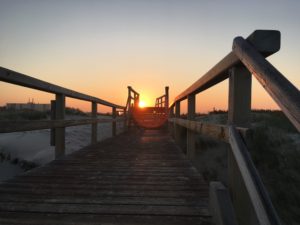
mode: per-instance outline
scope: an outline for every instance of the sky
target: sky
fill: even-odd
[[[155,98],[163,94],[165,85],[170,87],[170,103],[178,95],[204,74],[231,51],[234,37],[239,36],[248,37],[255,29],[275,29],[281,32],[281,50],[267,59],[298,88],[300,87],[300,46],[299,42],[300,32],[300,0],[253,0],[249,1],[217,0],[187,0],[183,1],[169,0],[69,0],[0,0],[0,66],[26,74],[61,86],[104,99],[117,104],[125,105],[127,97],[127,85],[131,86],[140,93],[142,100],[152,106],[155,102]],[[0,82],[0,105],[10,102],[26,102],[33,97],[35,102],[48,103],[55,95]],[[228,81],[224,81],[212,88],[197,95],[197,112],[206,112],[214,109],[227,109],[228,99]],[[277,109],[276,105],[254,78],[252,92],[252,108],[258,109],[263,108]],[[67,98],[67,106],[78,107],[86,111],[90,111],[90,103]],[[182,103],[183,111],[187,107]]]

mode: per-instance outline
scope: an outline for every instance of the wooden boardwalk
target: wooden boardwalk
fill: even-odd
[[[211,219],[208,209],[208,186],[168,135],[165,131],[157,130],[137,130],[132,132],[128,132],[117,137],[85,148],[62,159],[56,160],[47,165],[5,182],[0,185],[0,224],[140,224],[170,224],[174,225],[179,224],[210,224]]]

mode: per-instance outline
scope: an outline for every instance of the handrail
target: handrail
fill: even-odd
[[[128,89],[130,89],[130,91],[139,96],[139,93],[132,88],[131,86],[128,86]]]
[[[130,86],[128,86],[128,95],[127,102],[125,108],[126,111],[130,111],[131,106],[132,102],[133,99],[133,101],[134,107],[138,106],[139,102],[139,96],[141,95]],[[131,95],[133,92],[133,96]]]
[[[163,98],[166,98],[166,95],[163,95],[157,98],[156,99],[155,103],[155,107],[164,107],[163,104],[164,102],[165,104],[165,99]]]
[[[168,108],[169,108],[169,88],[167,85],[165,88],[165,94],[161,96],[156,98],[155,105],[155,107],[165,107],[167,112]]]
[[[125,107],[88,95],[78,92],[53,84],[29,76],[1,67],[0,68],[0,81],[1,81],[42,91],[55,94],[55,100],[51,100],[51,120],[45,121],[46,120],[36,121],[1,121],[0,133],[34,130],[45,129],[51,129],[50,142],[51,145],[55,146],[55,158],[59,158],[65,156],[65,127],[82,125],[87,124],[91,124],[91,143],[93,144],[97,142],[97,123],[102,122],[112,122],[112,136],[117,135],[117,128],[116,123],[121,120],[117,118],[117,109],[121,109],[124,112],[122,121],[124,121],[124,131],[126,128],[126,123],[127,119]],[[65,98],[68,97],[91,102],[91,119],[65,120]],[[105,120],[97,118],[97,104],[105,105],[112,108],[112,119]]]
[[[233,42],[233,50],[239,59],[248,69],[256,78],[265,89],[280,107],[284,113],[298,130],[300,132],[300,93],[298,89],[288,80],[270,63],[260,54],[246,41],[241,37],[236,37]]]
[[[124,109],[124,106],[117,105],[101,99],[88,95],[78,92],[53,84],[34,78],[14,71],[1,67],[0,68],[0,80],[5,82],[22,86],[34,89],[51,93],[56,94],[61,94],[66,96],[67,97],[93,102],[107,106],[112,107],[123,109]]]
[[[234,39],[232,51],[203,76],[175,98],[174,102],[170,106],[171,115],[176,118],[169,119],[169,123],[173,123],[173,128],[172,132],[177,143],[183,143],[183,138],[180,131],[182,127],[187,128],[186,145],[186,153],[188,158],[192,159],[195,155],[195,133],[212,137],[230,143],[232,151],[228,151],[228,166],[229,178],[228,183],[235,209],[238,213],[238,221],[242,224],[278,225],[280,222],[269,197],[251,159],[245,144],[240,136],[241,134],[247,141],[247,134],[243,133],[239,128],[240,135],[235,127],[243,127],[245,129],[250,125],[251,101],[251,73],[255,76],[283,111],[296,128],[300,131],[300,94],[298,89],[292,84],[264,58],[276,52],[280,49],[280,31],[267,31],[259,30],[254,32],[245,40],[240,37]],[[195,121],[196,114],[195,105],[196,94],[209,88],[226,79],[229,78],[229,88],[228,125],[213,125]],[[187,120],[180,119],[180,101],[187,99]],[[244,209],[241,204],[246,206]]]
[[[178,118],[169,118],[168,121],[179,125],[199,134],[227,143],[229,143],[229,127],[226,125],[210,123],[198,121],[194,121],[186,119]],[[249,129],[247,128],[237,127],[238,131],[246,138],[249,134]]]
[[[246,188],[249,193],[250,200],[254,206],[255,204],[254,210],[257,215],[258,221],[259,219],[259,224],[263,224],[265,225],[270,224],[275,225],[279,225],[281,224],[273,206],[270,198],[258,173],[252,160],[248,150],[242,139],[242,138],[235,126],[229,126],[229,142],[232,148],[232,152],[234,156],[235,160],[245,184]]]
[[[190,86],[184,91],[176,97],[174,101],[170,106],[174,106],[176,101],[181,101],[185,99],[190,95],[199,93],[219,83],[228,78],[228,70],[235,65],[239,64],[240,62],[239,58],[232,51],[227,55],[218,63],[211,69],[205,74]],[[264,31],[260,30],[255,30],[247,39],[251,44],[255,46],[257,50],[265,56],[268,56],[278,51],[280,47],[280,32],[273,30]]]

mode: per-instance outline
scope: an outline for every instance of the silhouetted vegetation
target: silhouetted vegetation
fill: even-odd
[[[89,115],[78,108],[66,107],[65,110],[65,114],[68,115],[74,115],[83,116],[87,116]]]
[[[43,112],[32,110],[22,110],[14,111],[10,110],[0,111],[0,120],[37,120],[46,119],[47,117],[47,112]]]
[[[300,194],[299,190],[300,184],[300,166],[299,162],[300,154],[300,135],[283,113],[281,110],[252,110],[251,117],[251,122],[252,134],[251,139],[248,144],[249,151],[256,166],[268,191],[279,216],[284,224],[300,224]],[[217,141],[203,136],[199,136],[196,143],[199,155],[195,164],[207,181],[220,180],[225,183],[227,178],[226,170],[227,166],[227,160],[226,149],[230,150],[230,146]],[[198,117],[200,121],[212,123],[227,124],[227,111],[213,109],[208,115]]]
[[[226,110],[219,110],[215,108],[213,108],[213,110],[209,112],[209,115],[214,114],[226,114],[229,112]]]
[[[253,129],[252,142],[250,146],[250,151],[253,160],[262,177],[265,184],[270,194],[271,198],[278,213],[282,219],[287,224],[299,224],[300,220],[300,194],[299,190],[300,184],[300,165],[298,161],[300,157],[300,136],[281,112],[269,112],[261,113],[261,112],[255,115],[257,123]]]

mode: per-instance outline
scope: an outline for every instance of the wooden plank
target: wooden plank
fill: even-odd
[[[189,87],[175,98],[173,105],[177,101],[186,99],[188,95],[198,93],[207,89],[224,80],[228,77],[228,69],[240,63],[240,59],[236,56],[234,52],[231,52],[205,74]],[[247,38],[251,43],[256,48],[258,52],[262,52],[266,56],[270,55],[276,52],[280,49],[280,32],[273,30],[256,30]]]
[[[124,106],[117,105],[101,99],[94,97],[78,92],[53,84],[34,78],[14,71],[1,67],[0,68],[0,80],[5,82],[22,86],[30,88],[47,92],[55,94],[59,94],[64,95],[67,97],[93,102],[98,102],[96,103],[112,107],[120,108],[124,108]]]
[[[64,204],[36,203],[32,204],[28,203],[23,203],[7,202],[4,204],[0,204],[0,211],[5,212],[5,211],[12,212],[22,212],[26,211],[30,213],[30,212],[41,213],[69,213],[74,214],[78,213],[87,214],[114,214],[137,215],[135,214],[144,215],[163,215],[170,216],[174,215],[179,216],[210,216],[206,207],[192,206],[159,206],[157,205],[154,207],[150,205],[145,205],[142,207],[139,205],[105,205],[83,204]]]
[[[168,190],[125,190],[121,189],[113,190],[104,190],[83,188],[79,189],[75,189],[71,188],[59,190],[57,189],[42,189],[44,188],[36,189],[27,189],[27,188],[23,190],[19,188],[0,188],[1,192],[6,193],[11,195],[15,194],[16,195],[21,192],[25,195],[40,195],[42,199],[44,195],[45,196],[52,196],[63,195],[76,197],[77,196],[92,198],[98,197],[100,198],[113,197],[117,198],[128,197],[151,197],[180,198],[184,199],[185,198],[207,198],[207,190],[200,191],[199,189],[194,189],[179,191],[181,190],[176,190],[172,191]]]
[[[172,185],[165,183],[161,186],[154,184],[147,184],[137,183],[140,185],[136,185],[136,183],[130,184],[127,183],[123,184],[118,183],[118,186],[114,182],[106,184],[97,182],[84,184],[80,183],[74,184],[65,183],[59,184],[47,184],[27,183],[23,182],[21,183],[7,183],[2,185],[2,188],[21,189],[27,190],[29,191],[33,189],[40,189],[49,190],[56,189],[60,190],[67,189],[80,189],[84,190],[88,189],[93,190],[104,190],[102,191],[111,190],[140,190],[138,189],[147,190],[151,190],[164,191],[169,190],[180,191],[197,190],[201,191],[202,190],[207,191],[207,187],[203,187],[199,184],[193,184],[187,183],[180,185]]]
[[[77,215],[84,215],[85,221],[77,220],[75,224],[91,224],[85,220],[87,216],[109,216],[117,218],[128,214],[128,220],[133,220],[136,216],[141,217],[147,216],[150,224],[155,224],[160,217],[159,222],[166,221],[162,218],[170,218],[170,221],[175,221],[174,218],[184,218],[188,220],[176,220],[175,224],[185,224],[192,219],[200,224],[204,221],[209,225],[210,217],[208,206],[208,186],[167,134],[160,130],[146,131],[133,131],[120,135],[113,139],[92,145],[73,154],[54,161],[43,167],[35,169],[13,179],[0,184],[0,223],[9,222],[17,224],[37,224],[42,217],[44,225],[57,219],[57,215],[64,215],[59,224],[71,222]],[[36,215],[25,219],[22,216],[25,211],[27,215]],[[112,222],[111,224],[121,224]]]
[[[30,213],[0,212],[0,224],[21,225],[38,225],[42,224],[49,225],[57,224],[66,225],[91,224],[107,224],[114,225],[112,224],[125,225],[166,225],[210,225],[210,218],[199,216],[188,217],[186,216],[161,216],[157,215],[155,216],[143,215],[113,215],[81,214],[70,214],[64,213],[50,214],[34,213]]]
[[[208,200],[203,198],[189,198],[181,199],[175,198],[153,197],[124,197],[120,198],[110,197],[94,197],[90,198],[78,196],[75,198],[70,195],[47,195],[49,196],[41,195],[32,195],[16,194],[12,195],[8,194],[6,195],[0,195],[1,199],[1,204],[5,204],[7,202],[14,203],[12,202],[29,203],[33,204],[36,203],[51,203],[62,204],[60,203],[67,204],[82,204],[105,205],[150,205],[154,206],[156,205],[165,206],[163,205],[170,206],[190,206],[207,207]]]
[[[203,135],[223,141],[229,143],[229,135],[228,126],[226,125],[216,124],[203,122],[197,121],[192,121],[184,119],[176,118],[170,118],[169,121],[194,131],[198,133],[199,134]],[[248,136],[250,131],[248,128],[238,127],[237,128],[244,138]]]
[[[234,38],[233,51],[242,62],[256,78],[279,106],[295,127],[300,132],[300,93],[298,89],[288,80],[270,63],[254,48],[246,41],[242,37]]]

